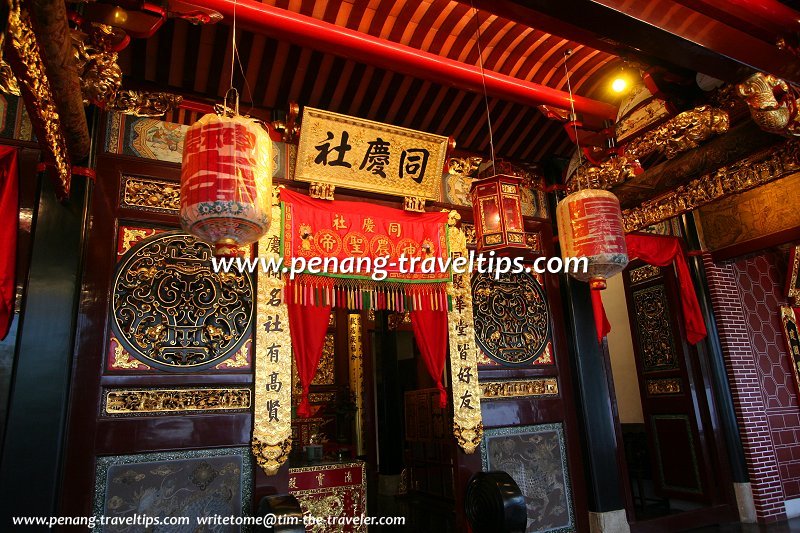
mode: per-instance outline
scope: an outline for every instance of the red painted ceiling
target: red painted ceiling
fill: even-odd
[[[485,153],[490,150],[484,96],[449,87],[445,78],[438,84],[394,73],[388,68],[378,68],[244,31],[237,31],[239,58],[234,70],[234,83],[242,95],[242,113],[252,106],[264,109],[285,109],[290,102],[455,137],[459,149]],[[468,4],[447,0],[267,0],[269,4],[474,65],[480,64],[476,31],[479,24],[484,68],[566,91],[567,83],[563,62],[565,50],[573,49],[569,62],[572,88],[576,94],[616,103],[607,89],[608,74],[621,66],[618,57],[486,12],[473,10]],[[220,98],[229,87],[231,67],[231,27],[225,23],[196,27],[182,20],[170,20],[150,40],[135,40],[119,57],[128,86],[157,86],[188,94]],[[535,107],[489,98],[489,102],[497,157],[536,162],[550,155],[567,155],[574,149],[559,123],[545,118]],[[187,123],[197,119],[194,113],[179,111],[169,118]]]

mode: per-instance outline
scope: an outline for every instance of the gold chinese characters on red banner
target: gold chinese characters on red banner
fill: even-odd
[[[449,138],[436,135],[305,107],[298,150],[295,178],[300,181],[325,183],[348,188],[436,200],[440,200],[440,187]]]
[[[370,272],[358,272],[356,259],[386,257],[385,273],[388,280],[409,283],[445,282],[451,278],[447,269],[434,269],[429,272],[416,271],[412,273],[409,264],[411,258],[444,262],[448,256],[447,231],[448,212],[410,213],[401,210],[359,202],[317,200],[283,188],[280,194],[283,207],[283,253],[286,261],[296,258],[310,259],[316,257],[338,259],[339,272],[327,272],[320,275],[361,279],[373,279]],[[347,260],[354,261],[354,270],[345,272],[344,267]],[[404,270],[402,260],[408,260]]]

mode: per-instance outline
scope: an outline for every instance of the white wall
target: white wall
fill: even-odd
[[[602,297],[607,316],[611,326],[611,331],[607,338],[618,409],[621,423],[643,423],[643,417],[636,366],[622,274],[609,278],[607,289],[602,292]]]

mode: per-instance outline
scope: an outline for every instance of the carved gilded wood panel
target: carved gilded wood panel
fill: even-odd
[[[669,305],[663,284],[647,288],[634,291],[633,295],[635,318],[642,355],[642,372],[650,372],[678,368],[678,362],[671,327]]]

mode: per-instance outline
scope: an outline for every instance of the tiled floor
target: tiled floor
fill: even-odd
[[[691,530],[692,533],[783,533],[789,533],[800,532],[800,518],[796,518],[786,522],[768,525],[734,524],[708,527],[695,529]]]
[[[370,526],[369,532],[393,532],[402,531],[446,533],[455,532],[455,518],[452,508],[452,504],[441,502],[432,501],[426,498],[378,496],[377,514],[374,516],[406,516],[406,523],[404,527],[392,526]],[[376,511],[370,510],[371,515]]]
[[[401,531],[446,533],[455,532],[455,519],[451,504],[440,502],[426,498],[378,496],[374,493],[372,501],[378,504],[370,509],[370,514],[377,516],[406,516],[406,526],[381,527],[370,526],[370,533],[394,532]],[[689,530],[681,530],[693,533],[800,533],[800,517],[786,522],[767,525],[743,524],[737,523],[705,527]]]

